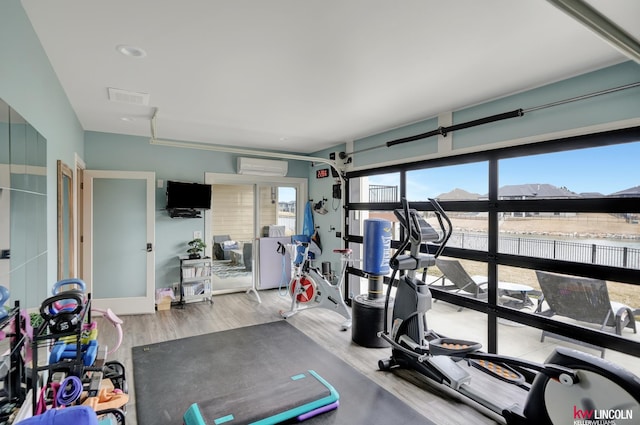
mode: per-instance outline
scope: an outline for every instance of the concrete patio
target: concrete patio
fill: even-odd
[[[523,358],[538,362],[543,362],[556,346],[562,346],[586,352],[600,357],[600,351],[548,337],[544,341],[540,342],[542,330],[502,319],[498,320],[498,349],[500,354]],[[484,314],[468,309],[459,310],[458,306],[441,301],[433,302],[432,308],[427,314],[428,327],[440,333],[451,337],[472,340],[482,343],[483,347],[487,347],[487,319]],[[621,366],[640,376],[640,362],[638,358],[609,349],[605,350],[605,359]],[[640,333],[636,334],[628,328],[623,330],[622,337],[640,342]],[[520,310],[533,314],[535,306]],[[566,322],[572,322],[568,318]]]

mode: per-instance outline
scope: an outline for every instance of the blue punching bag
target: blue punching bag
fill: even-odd
[[[373,348],[389,347],[389,343],[377,336],[384,328],[384,318],[385,300],[383,292],[383,279],[391,270],[389,265],[391,240],[391,222],[384,219],[366,219],[364,222],[363,253],[363,269],[368,275],[368,293],[356,295],[353,299],[352,310],[352,341],[364,347]],[[388,307],[389,317],[393,306],[391,299]]]
[[[366,219],[364,222],[364,236],[363,240],[364,256],[364,261],[363,268],[366,273],[373,275],[385,275],[389,273],[390,269],[389,263],[390,257],[391,231],[391,221],[383,219]]]

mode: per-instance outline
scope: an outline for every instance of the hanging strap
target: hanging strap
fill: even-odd
[[[281,270],[281,275],[278,292],[280,296],[286,296],[289,289],[290,282],[288,282],[286,270],[286,249],[285,245],[280,242],[277,242],[278,246],[277,247],[277,252],[282,255]]]
[[[57,390],[60,384],[58,383],[52,383],[45,386],[41,389],[36,407],[35,415],[39,415],[44,413],[47,409],[47,406],[45,396],[48,390],[51,389],[52,393],[52,403],[51,408],[58,408],[57,401]]]

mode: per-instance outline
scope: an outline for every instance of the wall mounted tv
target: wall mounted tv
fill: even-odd
[[[167,181],[166,191],[167,199],[166,209],[170,211],[171,215],[174,216],[172,211],[176,213],[176,216],[184,216],[185,210],[197,210],[210,209],[211,203],[211,185],[205,184],[171,181]]]

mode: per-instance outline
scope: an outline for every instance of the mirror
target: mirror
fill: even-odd
[[[9,106],[0,99],[0,285],[7,287],[9,290],[10,258],[10,239],[11,235],[10,228],[11,223],[10,218],[10,200],[11,196],[10,191],[10,165],[9,134],[8,130],[9,120]],[[10,303],[6,303],[7,308],[11,307]]]
[[[9,289],[10,297],[5,306],[11,307],[17,299],[23,308],[38,307],[42,299],[47,298],[47,193],[46,140],[19,114],[6,103],[0,100],[0,284]]]
[[[57,161],[57,251],[58,255],[57,274],[57,279],[60,280],[76,276],[74,264],[74,240],[73,217],[73,173],[69,166],[68,166],[60,160]]]

